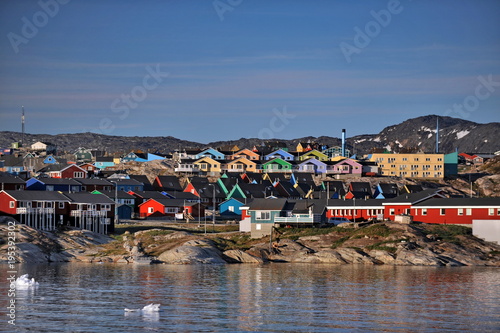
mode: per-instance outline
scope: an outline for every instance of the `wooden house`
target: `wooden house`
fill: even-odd
[[[314,158],[310,158],[305,160],[297,165],[297,171],[303,173],[325,174],[327,173],[327,165],[326,163],[321,161]]]
[[[195,155],[196,160],[197,159],[200,159],[204,157],[208,157],[214,160],[222,161],[226,159],[226,155],[221,152],[212,148],[208,148],[204,150]]]
[[[314,149],[306,152],[300,155],[299,154],[298,160],[300,161],[304,161],[311,158],[314,158],[320,161],[328,161],[329,159],[330,158],[326,155],[317,150]]]
[[[235,153],[229,157],[229,159],[234,160],[241,158],[246,158],[250,160],[256,161],[260,159],[260,155],[250,150],[245,148]]]
[[[235,218],[241,219],[241,211],[240,209],[244,204],[242,199],[230,198],[230,199],[223,201],[219,206],[219,208],[220,216],[228,219]]]
[[[64,195],[70,199],[69,206],[70,225],[74,226],[81,229],[86,229],[91,231],[105,234],[114,232],[115,202],[106,196],[101,194],[93,194],[86,192],[80,192],[78,193],[65,193]]]
[[[80,192],[82,189],[82,184],[74,179],[62,178],[30,178],[26,183],[26,190],[39,191],[49,191],[72,192]]]
[[[279,150],[273,151],[265,155],[264,156],[264,160],[269,161],[267,160],[271,160],[275,158],[280,158],[285,161],[293,161],[294,159],[294,155],[282,149],[277,149]]]
[[[0,190],[24,190],[26,185],[26,182],[22,179],[18,177],[5,172],[0,172]]]
[[[399,196],[399,189],[397,185],[392,183],[379,183],[376,187],[373,196],[376,199],[385,199],[394,198],[398,196]]]
[[[209,157],[204,157],[192,163],[197,167],[199,171],[208,174],[213,175],[221,172],[221,163]]]
[[[327,211],[326,215],[328,219],[333,218],[346,218],[353,222],[357,222],[375,219],[380,220],[384,220],[384,208],[382,200],[370,199],[364,199],[360,200],[329,200],[326,206]]]
[[[81,191],[91,192],[94,191],[110,191],[114,188],[114,184],[104,179],[94,178],[78,178],[80,179],[75,179],[75,181],[81,184]]]
[[[153,182],[153,186],[156,191],[164,191],[168,193],[182,192],[184,190],[179,181],[179,178],[175,176],[159,175],[158,175]]]
[[[262,172],[268,173],[279,172],[291,172],[293,169],[293,165],[291,161],[285,161],[280,158],[276,158],[265,162],[261,165]]]
[[[37,229],[50,231],[54,230],[65,220],[67,220],[67,205],[71,199],[58,192],[29,191],[11,190],[2,190],[0,193],[0,212],[4,215],[8,215],[12,216],[21,223]]]
[[[372,191],[371,186],[369,182],[351,182],[349,185],[349,189],[345,196],[345,199],[368,199],[372,198]]]
[[[432,198],[445,198],[444,191],[437,189],[429,189],[414,193],[407,193],[391,199],[387,199],[382,201],[382,205],[384,206],[384,218],[389,219],[393,221],[395,220],[395,216],[403,214],[410,215],[412,206],[416,205],[421,202],[425,201]]]
[[[114,158],[111,156],[107,157],[96,157],[95,160],[94,164],[97,169],[104,169],[109,167],[113,167],[115,165]]]
[[[354,160],[349,158],[345,158],[340,161],[336,162],[327,162],[327,173],[330,174],[341,174],[339,175],[345,174],[357,176],[361,176],[362,174],[363,168],[361,164]]]
[[[227,163],[226,168],[227,172],[237,172],[241,173],[252,172],[257,172],[257,164],[255,161],[242,157],[239,158],[231,161]]]

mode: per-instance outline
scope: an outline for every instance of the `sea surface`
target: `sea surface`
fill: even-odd
[[[1,316],[0,331],[25,332],[442,332],[500,332],[500,269],[477,267],[406,267],[275,263],[258,265],[150,265],[89,264],[69,263],[71,264],[16,265],[17,276],[28,273],[39,283],[39,287],[15,291],[15,327],[8,323],[7,307],[10,303],[7,266],[0,266],[0,310]],[[161,312],[125,312],[124,308],[139,309],[151,303],[161,303]]]

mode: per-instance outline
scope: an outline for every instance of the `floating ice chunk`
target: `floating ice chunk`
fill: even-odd
[[[144,307],[143,307],[142,311],[145,312],[159,312],[160,310],[160,305],[162,304],[156,304],[152,303],[148,305]]]
[[[16,279],[15,283],[16,285],[16,289],[22,289],[37,288],[39,284],[40,283],[36,282],[34,278],[30,279],[28,274],[24,274]]]
[[[125,308],[124,311],[127,312],[143,312],[147,313],[152,312],[159,312],[161,304],[156,304],[152,303],[150,304],[145,306],[141,309],[133,309]]]

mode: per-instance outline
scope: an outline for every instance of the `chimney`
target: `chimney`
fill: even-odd
[[[346,130],[344,129],[342,129],[342,151],[341,153],[344,158],[345,156],[345,134]]]

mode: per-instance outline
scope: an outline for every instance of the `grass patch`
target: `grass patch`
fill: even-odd
[[[233,250],[240,250],[245,251],[251,248],[253,244],[252,240],[249,234],[236,234],[229,237],[218,237],[213,239],[218,249],[222,251]]]
[[[387,237],[399,231],[395,230],[388,227],[384,224],[376,224],[360,229],[355,232],[355,238],[362,238],[366,236],[371,237],[375,236],[382,237]]]
[[[335,249],[343,245],[346,241],[350,239],[352,237],[349,235],[340,238],[333,242],[331,246],[332,249]]]
[[[440,239],[446,242],[452,243],[457,245],[461,245],[461,241],[460,236],[467,236],[472,235],[472,229],[468,227],[456,225],[430,225],[423,231],[427,234],[435,234]]]

